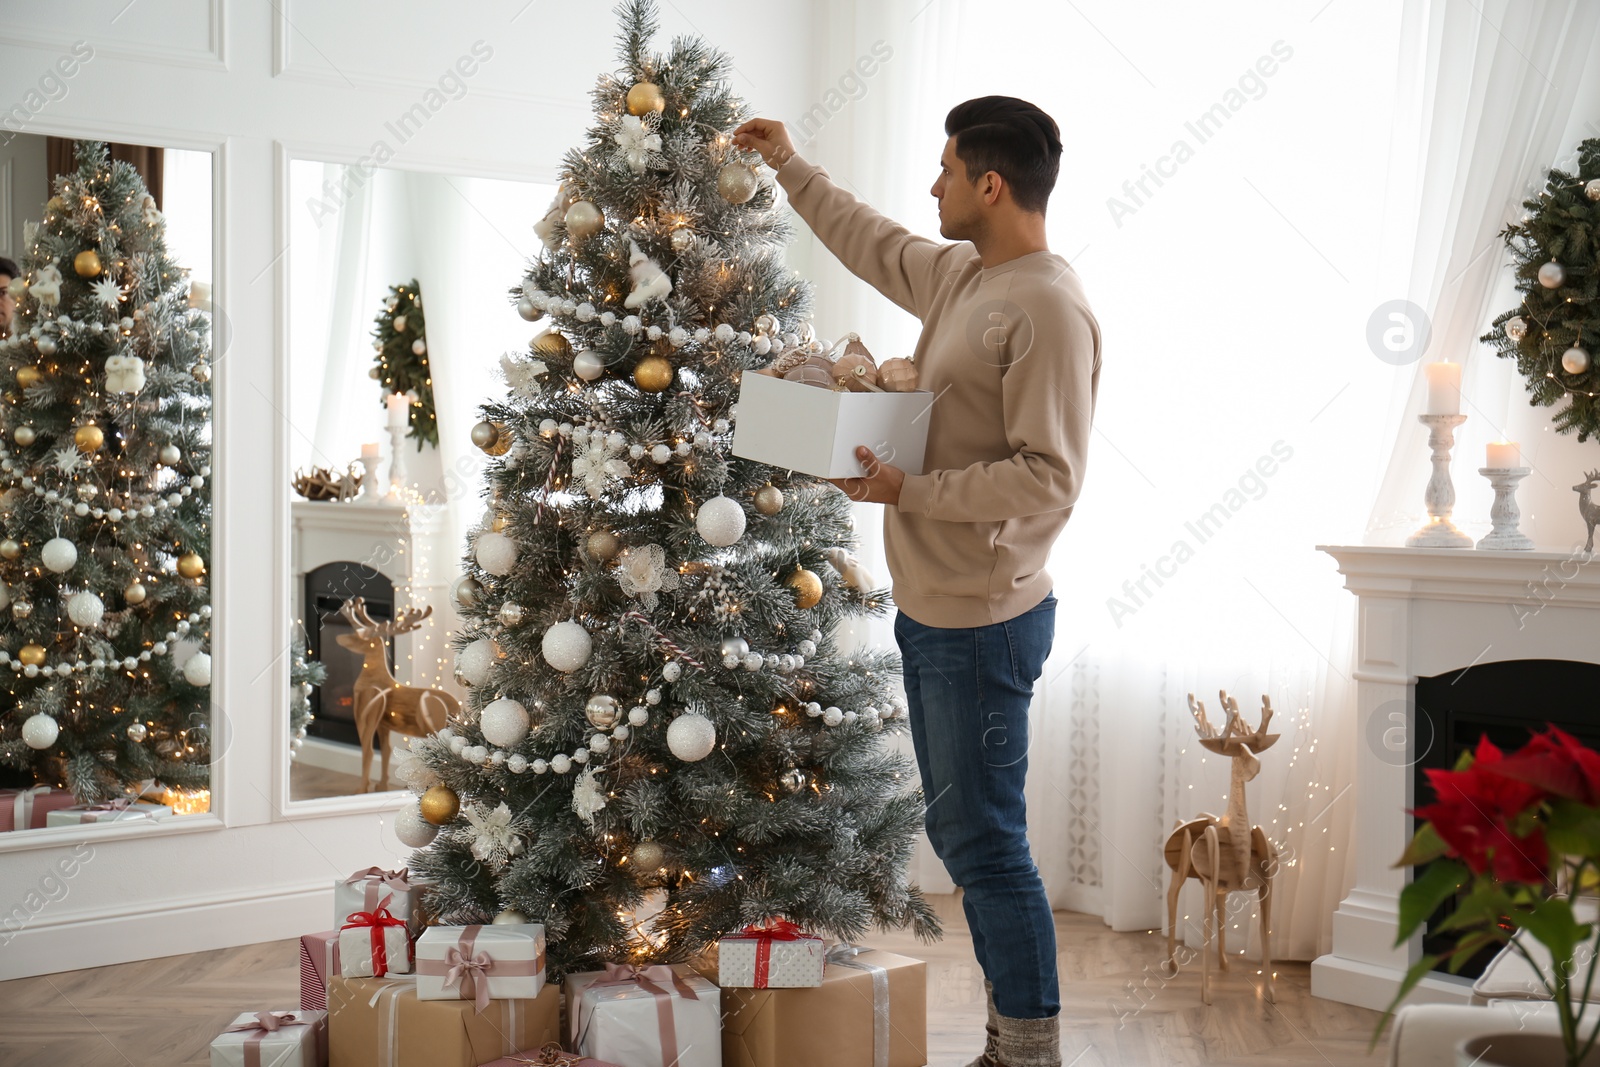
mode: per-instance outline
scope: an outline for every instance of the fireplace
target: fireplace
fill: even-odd
[[[1592,747],[1600,748],[1600,717],[1590,711],[1600,687],[1600,666],[1589,663],[1543,659],[1490,662],[1415,681],[1415,735],[1413,789],[1416,807],[1431,803],[1435,797],[1425,771],[1452,768],[1464,752],[1474,751],[1482,735],[1506,752],[1523,746],[1534,732],[1554,724]],[[1445,903],[1426,923],[1422,951],[1433,954],[1451,949],[1456,935],[1432,932],[1454,911],[1460,898]],[[1492,944],[1468,961],[1455,973],[1475,979],[1500,948]],[[1446,971],[1443,963],[1435,970]]]
[[[353,688],[363,666],[363,657],[337,643],[337,636],[350,633],[353,627],[340,612],[347,599],[362,596],[368,616],[380,622],[394,617],[394,586],[390,579],[372,568],[356,562],[342,561],[317,566],[305,576],[304,602],[308,607],[306,620],[308,652],[312,658],[324,664],[328,673],[325,682],[311,691],[313,719],[306,732],[325,740],[359,744],[353,713]],[[394,669],[394,650],[391,643],[388,652],[390,670]]]

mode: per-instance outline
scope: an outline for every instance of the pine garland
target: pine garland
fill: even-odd
[[[1561,406],[1551,420],[1560,433],[1577,432],[1580,442],[1600,433],[1600,369],[1592,355],[1600,341],[1600,170],[1600,138],[1590,138],[1579,145],[1577,173],[1551,168],[1544,191],[1523,203],[1527,214],[1522,222],[1506,226],[1501,235],[1512,252],[1521,304],[1494,319],[1494,328],[1480,339],[1502,357],[1515,360],[1535,406]],[[1559,284],[1545,284],[1555,278],[1551,263],[1560,269]]]
[[[425,322],[419,283],[413,279],[407,283],[392,286],[383,308],[377,316],[374,331],[376,356],[373,376],[382,383],[384,397],[393,394],[409,394],[413,397],[408,414],[408,436],[414,438],[419,452],[425,443],[438,447],[438,430],[431,371],[427,349]]]

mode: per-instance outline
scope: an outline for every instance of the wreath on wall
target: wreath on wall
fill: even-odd
[[[430,365],[427,350],[425,322],[419,284],[414,278],[407,283],[391,286],[388,297],[376,320],[375,335],[376,364],[371,375],[383,385],[382,403],[389,395],[399,393],[410,394],[413,399],[409,408],[407,436],[416,439],[419,452],[425,442],[438,448],[439,441]]]
[[[1549,171],[1544,191],[1524,202],[1525,218],[1500,232],[1514,258],[1517,289],[1523,294],[1519,305],[1494,319],[1494,328],[1480,339],[1494,347],[1498,356],[1515,360],[1535,406],[1560,406],[1551,420],[1560,433],[1577,432],[1580,442],[1600,433],[1600,375],[1592,354],[1600,339],[1600,138],[1590,138],[1578,146],[1576,174],[1557,168]]]

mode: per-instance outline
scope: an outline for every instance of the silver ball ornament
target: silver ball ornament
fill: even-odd
[[[1520,342],[1526,334],[1527,328],[1527,322],[1519,316],[1515,316],[1504,323],[1504,331],[1507,338],[1514,342]]]
[[[594,694],[586,701],[585,716],[589,724],[598,729],[611,729],[621,717],[621,711],[616,699],[608,694]]]
[[[159,462],[167,466],[175,466],[182,458],[181,450],[175,444],[168,444],[161,447],[158,453]]]
[[[17,445],[24,447],[31,446],[37,438],[37,434],[34,428],[30,426],[23,425],[16,428],[13,434],[14,439]]]
[[[456,581],[452,590],[452,594],[459,605],[466,608],[471,608],[479,603],[484,592],[483,584],[470,576],[463,576]]]
[[[1537,277],[1540,285],[1548,289],[1555,289],[1561,287],[1565,280],[1564,270],[1559,263],[1551,261],[1542,265],[1538,270]]]
[[[572,204],[565,213],[564,220],[568,234],[575,239],[582,240],[599,231],[604,226],[604,215],[592,202],[581,200]]]
[[[742,659],[749,651],[749,644],[743,637],[733,636],[724,639],[721,644],[721,653],[724,658],[731,657]]]
[[[131,742],[140,743],[144,741],[148,735],[148,729],[144,723],[140,722],[134,722],[129,724],[126,730],[126,735]]]
[[[805,771],[798,768],[791,768],[783,773],[780,777],[780,785],[786,793],[796,794],[802,791],[809,783],[809,777]]]
[[[1584,190],[1586,197],[1592,201],[1600,201],[1600,178],[1589,180],[1585,185]]]
[[[497,614],[497,618],[501,625],[509,628],[519,626],[525,620],[526,612],[522,605],[508,601],[502,604]]]
[[[603,375],[605,370],[605,363],[601,356],[592,350],[585,350],[578,353],[573,360],[573,372],[584,381],[595,381]]]
[[[741,162],[729,162],[718,171],[717,186],[719,194],[731,204],[743,204],[753,198],[759,187],[759,181],[753,168]]]

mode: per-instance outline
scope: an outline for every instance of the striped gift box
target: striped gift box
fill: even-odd
[[[300,940],[300,1006],[302,1010],[327,1010],[327,979],[340,974],[339,931],[327,931],[302,936]]]

